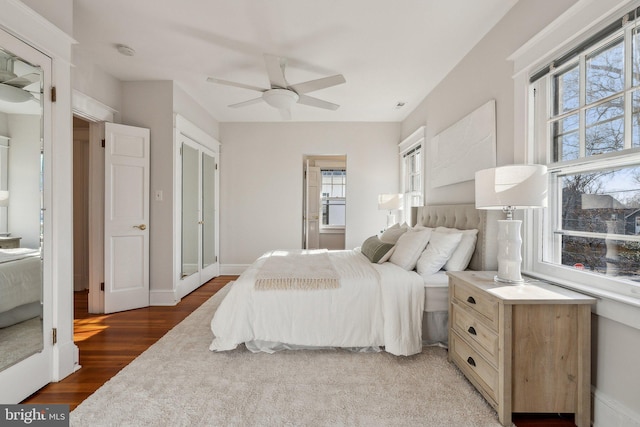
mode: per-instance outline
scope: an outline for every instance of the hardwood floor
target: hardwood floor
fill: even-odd
[[[87,292],[77,292],[74,296],[74,341],[79,348],[81,369],[57,383],[51,383],[22,402],[36,404],[45,403],[69,404],[71,411],[91,394],[149,347],[230,281],[238,276],[220,276],[205,284],[187,296],[177,306],[165,307],[155,306],[107,315],[89,314],[87,310]]]
[[[74,339],[79,348],[81,369],[59,382],[49,384],[22,402],[30,404],[69,404],[72,410],[118,372],[229,282],[238,276],[220,276],[205,284],[184,298],[178,305],[170,307],[151,307],[107,315],[96,315],[87,313],[87,292],[79,292],[74,295],[75,306]],[[574,427],[573,415],[538,415],[516,414],[513,423],[518,427]]]

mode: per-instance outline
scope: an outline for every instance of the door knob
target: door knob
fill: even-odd
[[[141,224],[139,225],[135,225],[132,227],[137,228],[140,230],[144,230],[146,229],[146,225],[145,224]]]

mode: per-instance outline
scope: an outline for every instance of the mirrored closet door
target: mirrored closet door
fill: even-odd
[[[8,403],[17,395],[32,392],[49,382],[51,374],[51,284],[48,259],[50,243],[45,237],[49,232],[49,214],[43,207],[49,199],[50,139],[46,131],[49,127],[50,102],[42,89],[50,85],[51,62],[49,58],[7,33],[0,31],[0,373],[2,380],[15,385],[15,390],[1,390],[0,401]]]
[[[217,154],[185,136],[180,134],[179,139],[180,151],[179,155],[180,183],[179,187],[180,213],[180,277],[177,291],[180,298],[215,276],[219,275],[218,247],[217,192],[218,185]]]

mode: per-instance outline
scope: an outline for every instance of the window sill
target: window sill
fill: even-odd
[[[322,234],[345,234],[345,228],[343,227],[327,227],[325,228],[320,228],[319,233]]]
[[[578,283],[574,281],[562,279],[548,275],[536,272],[526,272],[526,275],[546,281],[597,298],[597,303],[592,307],[592,312],[598,315],[618,322],[633,328],[640,330],[640,295],[636,298]]]

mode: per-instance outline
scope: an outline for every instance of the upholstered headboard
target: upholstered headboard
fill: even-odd
[[[434,205],[417,208],[417,223],[429,227],[445,227],[461,229],[478,229],[476,248],[469,265],[471,270],[497,270],[497,219],[503,219],[503,212],[494,210],[477,210],[473,204],[462,204],[458,205]]]

